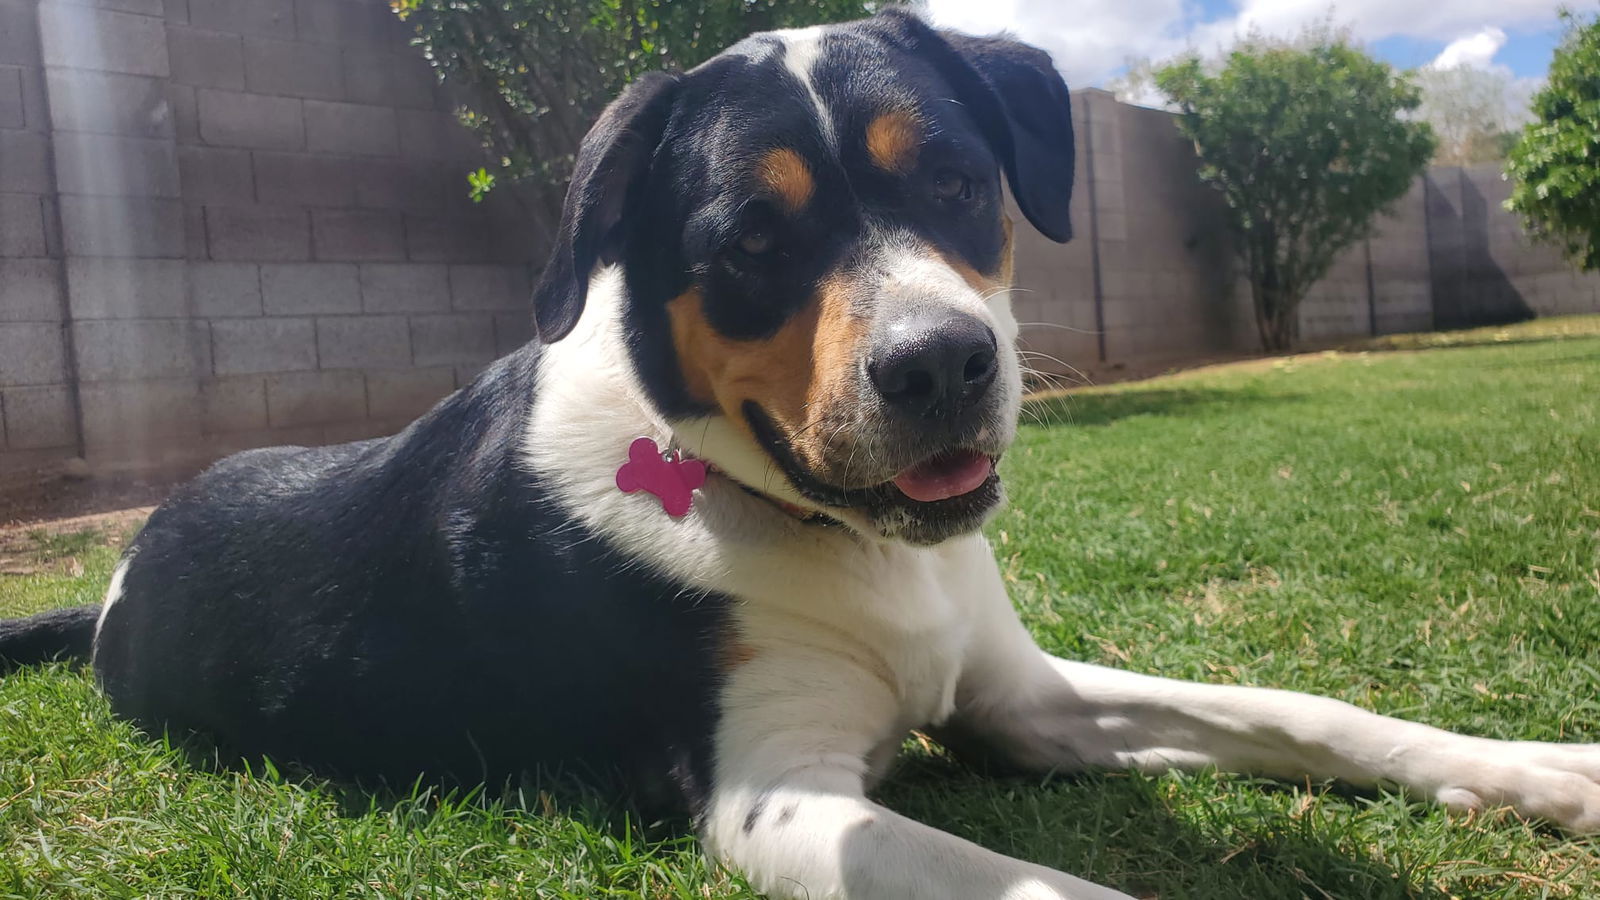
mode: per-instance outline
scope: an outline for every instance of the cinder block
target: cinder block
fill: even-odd
[[[307,145],[311,151],[365,156],[394,156],[398,151],[398,139],[395,121],[395,110],[388,107],[349,103],[334,103],[307,99],[305,107]]]
[[[66,267],[71,307],[75,320],[177,318],[188,315],[186,284],[186,263],[181,260],[113,259],[74,257],[67,260]]]
[[[203,143],[200,136],[197,91],[195,87],[169,81],[166,85],[166,92],[174,135],[179,146],[195,146]]]
[[[480,362],[455,366],[454,369],[458,388],[464,387],[475,381],[487,367],[490,360]]]
[[[219,260],[249,260],[260,261],[302,260],[310,258],[310,234],[308,214],[304,210],[268,207],[206,206],[205,211],[206,234],[211,258]]]
[[[205,323],[178,319],[166,320],[119,320],[79,321],[72,325],[79,377],[86,382],[190,376],[211,372],[210,334]]]
[[[182,84],[239,91],[245,89],[244,52],[244,41],[238,34],[175,26],[168,26],[168,48],[172,79]]]
[[[361,304],[357,267],[351,264],[333,263],[307,263],[303,264],[271,264],[263,266],[261,275],[265,313],[269,315],[350,314],[360,312]]]
[[[417,366],[438,366],[482,363],[494,358],[495,346],[492,315],[457,313],[456,314],[415,316],[411,322],[413,358]]]
[[[197,92],[199,111],[199,130],[204,141],[210,145],[275,150],[291,150],[303,148],[305,141],[303,117],[300,99],[206,89]]]
[[[29,194],[0,194],[0,257],[16,258],[23,257],[43,257],[47,255],[46,223],[40,196]]]
[[[294,18],[291,0],[188,0],[188,18],[191,25],[218,31],[225,31],[248,35],[290,38],[294,33]]]
[[[376,158],[363,160],[353,182],[358,205],[364,208],[397,209],[426,213],[441,213],[467,202],[468,187],[462,167],[446,163],[414,162]]]
[[[177,147],[177,157],[182,195],[188,203],[252,203],[255,198],[255,188],[251,165],[251,156],[248,151],[194,146]]]
[[[48,66],[106,71],[163,78],[169,74],[165,27],[164,21],[159,18],[46,0],[39,7],[39,25],[44,63]]]
[[[314,370],[317,366],[315,330],[312,320],[300,318],[221,319],[211,323],[215,373],[219,375],[233,375]]]
[[[5,130],[0,132],[0,192],[11,192],[42,194],[49,192],[50,180],[50,145],[48,136],[38,132]]]
[[[24,121],[24,128],[35,131],[48,131],[51,127],[48,112],[48,103],[45,88],[45,71],[41,68],[25,68],[16,70],[20,75]]]
[[[364,420],[355,422],[344,422],[325,425],[321,430],[323,442],[330,445],[350,443],[391,436],[404,428],[409,422]]]
[[[452,265],[450,269],[450,282],[453,307],[459,310],[531,310],[531,287],[528,269],[523,266],[497,265]]]
[[[151,449],[171,450],[200,434],[200,394],[197,380],[192,378],[83,384],[80,391],[85,443],[89,448],[120,459],[141,455]]]
[[[388,420],[402,419],[409,420],[418,417],[455,389],[454,369],[448,367],[439,367],[367,373],[368,413],[373,419]]]
[[[263,310],[258,266],[251,263],[207,262],[190,262],[189,267],[190,305],[195,316],[205,318],[223,318],[259,316]]]
[[[0,257],[0,321],[56,321],[60,319],[62,295],[59,264],[54,260],[38,258],[21,259]]]
[[[396,313],[401,312],[444,312],[450,309],[450,292],[447,267],[440,264],[378,264],[364,264],[359,268],[364,310],[368,312]]]
[[[58,323],[0,323],[0,385],[7,386],[50,384],[65,381],[66,371],[61,328]]]
[[[154,16],[159,17],[164,15],[164,0],[60,0],[60,2],[74,3],[78,5],[123,12],[134,13],[144,16]]]
[[[203,432],[210,434],[236,432],[268,427],[264,380],[259,377],[225,377],[202,380],[200,387],[200,401]]]
[[[198,204],[185,205],[183,212],[185,239],[185,255],[188,260],[201,261],[209,259],[210,255],[206,232],[205,208]]]
[[[269,423],[276,427],[339,423],[364,419],[366,403],[364,378],[359,372],[324,371],[270,376],[266,382]]]
[[[352,102],[396,107],[399,88],[392,76],[394,55],[386,50],[375,50],[356,47],[344,47],[341,58],[345,98]]]
[[[175,197],[179,195],[179,174],[175,146],[171,139],[134,137],[59,131],[54,137],[57,186],[62,193],[113,196]]]
[[[374,261],[403,260],[407,256],[400,212],[318,210],[312,212],[314,253],[318,260]]]
[[[356,203],[356,190],[362,164],[354,160],[301,153],[279,153],[257,152],[253,154],[256,191],[262,203],[277,205],[329,206],[340,207]]]
[[[317,350],[320,367],[324,369],[356,369],[404,367],[411,364],[410,341],[407,320],[402,316],[365,316],[321,317],[317,322]]]
[[[74,446],[41,450],[16,450],[0,451],[0,472],[5,474],[36,472],[50,478],[60,474],[62,463],[77,455]]]
[[[63,196],[59,198],[61,213],[61,225],[67,254],[78,256],[168,258],[184,258],[186,250],[183,210],[180,201],[168,198]]]
[[[0,0],[0,64],[5,64],[35,67],[41,63],[38,43],[37,0]]]
[[[26,113],[23,93],[22,68],[9,66],[0,66],[0,128],[9,129],[21,129],[26,127]]]
[[[360,0],[297,0],[295,13],[298,36],[301,40],[342,45],[382,45],[390,43],[393,16],[386,3],[364,2]]]
[[[494,315],[495,340],[495,352],[497,357],[505,355],[533,340],[537,336],[531,310],[521,313],[498,314]]]
[[[62,224],[59,197],[46,195],[39,198],[41,216],[43,224],[45,247],[45,256],[60,257],[64,255],[64,247],[62,237]]]
[[[485,154],[477,138],[450,113],[418,110],[400,110],[396,112],[401,154],[408,159],[463,162],[483,159]]]
[[[166,83],[162,79],[74,69],[50,69],[45,72],[46,85],[50,91],[50,112],[56,131],[92,131],[101,135],[130,135],[139,138],[169,138],[173,133],[173,118],[166,94]]]
[[[482,218],[415,215],[407,213],[405,222],[408,258],[416,261],[465,263],[470,262],[490,262],[494,260],[495,248],[490,230]]]
[[[70,391],[64,384],[38,387],[15,387],[4,390],[4,413],[7,444],[11,449],[41,449],[73,446],[76,442],[76,426],[74,420]]]
[[[511,223],[499,222],[491,223],[491,249],[494,261],[528,267],[532,271],[539,271],[547,261],[552,240],[544,226],[532,220],[524,220]]]
[[[391,79],[393,83],[394,105],[403,108],[426,109],[449,112],[454,119],[453,109],[460,104],[448,97],[440,82],[439,76],[430,63],[412,48],[403,47],[392,55]]]
[[[244,63],[246,86],[253,92],[309,98],[338,99],[342,97],[342,67],[338,49],[309,43],[261,38],[245,38]]]

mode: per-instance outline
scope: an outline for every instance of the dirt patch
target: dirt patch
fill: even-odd
[[[119,514],[124,511],[157,506],[177,486],[197,473],[191,471],[169,472],[133,476],[116,476],[77,480],[66,479],[56,472],[42,472],[32,478],[10,481],[0,489],[0,533],[15,528],[47,523],[53,528],[62,520],[72,520],[104,513]]]
[[[154,506],[142,506],[43,522],[0,526],[0,576],[20,576],[40,574],[60,574],[75,577],[83,574],[83,568],[77,557],[95,547],[121,548],[153,510]]]

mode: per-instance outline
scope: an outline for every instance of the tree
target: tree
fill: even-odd
[[[1504,73],[1461,65],[1448,68],[1424,67],[1413,74],[1423,97],[1417,116],[1431,125],[1439,142],[1434,161],[1450,165],[1464,165],[1505,160],[1514,136],[1514,125],[1520,118],[1512,109],[1509,79]]]
[[[1586,23],[1565,12],[1566,34],[1551,63],[1547,85],[1532,100],[1535,121],[1525,128],[1509,159],[1508,174],[1515,185],[1506,207],[1521,214],[1531,234],[1559,247],[1574,264],[1583,269],[1600,269],[1600,17]]]
[[[1200,178],[1223,194],[1237,250],[1247,271],[1262,346],[1271,351],[1287,350],[1295,339],[1298,303],[1344,249],[1369,235],[1376,214],[1402,196],[1425,166],[1436,145],[1428,125],[1405,117],[1420,104],[1418,90],[1407,78],[1353,46],[1347,35],[1326,26],[1309,30],[1293,43],[1252,35],[1236,46],[1219,66],[1209,66],[1192,54],[1160,68],[1156,84],[1178,105],[1180,130],[1193,141],[1201,161]]]
[[[533,214],[552,224],[558,220],[566,182],[581,138],[605,104],[635,77],[654,68],[690,68],[754,31],[863,17],[873,4],[860,0],[391,0],[391,7],[414,29],[414,43],[461,98],[460,119],[478,135],[499,165],[469,174],[472,196],[479,198],[501,180],[524,183]]]

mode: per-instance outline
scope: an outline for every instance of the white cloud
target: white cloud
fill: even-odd
[[[1432,68],[1445,69],[1465,66],[1480,69],[1488,69],[1494,57],[1507,41],[1506,31],[1498,27],[1488,26],[1477,32],[1453,41],[1428,65]]]
[[[1105,83],[1131,59],[1162,59],[1191,48],[1207,54],[1232,43],[1233,39],[1254,27],[1273,35],[1289,36],[1332,13],[1335,23],[1350,26],[1358,39],[1370,42],[1396,36],[1449,42],[1482,41],[1485,34],[1498,33],[1503,44],[1506,29],[1553,26],[1561,0],[1336,0],[1234,0],[1230,14],[1206,19],[1196,0],[927,0],[930,13],[938,24],[980,34],[1004,31],[1049,50],[1073,87]],[[1476,44],[1456,51],[1467,55]],[[1492,59],[1499,46],[1493,47],[1486,59]]]

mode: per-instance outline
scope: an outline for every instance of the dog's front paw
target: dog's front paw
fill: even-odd
[[[1058,872],[1042,870],[1037,878],[1025,878],[1008,888],[999,900],[1135,900],[1135,898],[1121,892]]]
[[[1478,810],[1509,807],[1525,817],[1542,819],[1579,834],[1600,832],[1600,744],[1577,745],[1468,739],[1468,743],[1450,749],[1435,795],[1438,801],[1455,810]]]

